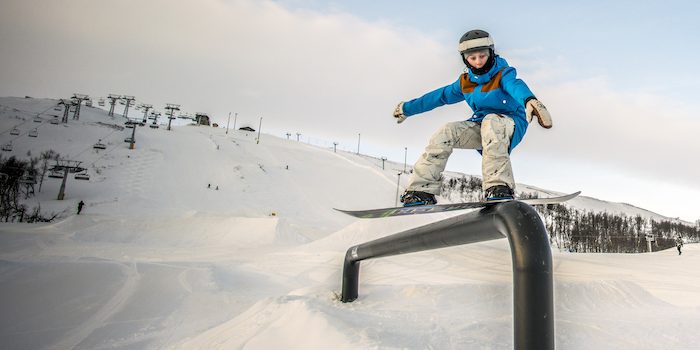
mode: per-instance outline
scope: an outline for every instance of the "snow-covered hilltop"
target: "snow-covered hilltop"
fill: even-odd
[[[353,219],[334,210],[395,206],[399,164],[368,157],[324,148],[263,134],[258,141],[255,133],[199,126],[178,126],[171,130],[136,127],[134,150],[123,140],[132,135],[121,117],[110,118],[104,110],[82,106],[80,119],[52,125],[56,99],[0,98],[0,145],[11,144],[12,151],[2,151],[2,157],[30,158],[50,149],[85,168],[90,180],[67,179],[64,200],[56,200],[62,179],[48,177],[25,204],[59,216],[50,223],[0,223],[0,314],[0,343],[11,349],[100,349],[104,348],[249,349],[289,348],[294,349],[512,349],[512,307],[510,253],[506,240],[502,240],[369,261],[363,265],[358,301],[348,304],[339,303],[335,294],[340,290],[342,262],[347,247],[459,213],[367,220]],[[695,326],[700,320],[700,248],[687,244],[680,257],[674,249],[647,254],[572,254],[554,250],[556,343],[561,349],[695,349],[700,342]],[[581,197],[567,204],[582,210],[615,212],[663,220],[670,219],[629,205]],[[518,190],[550,195],[559,193],[520,184]],[[75,215],[80,200],[86,204],[80,215]],[[100,141],[106,149],[93,148]]]

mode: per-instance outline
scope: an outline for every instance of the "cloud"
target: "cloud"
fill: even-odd
[[[214,120],[224,124],[229,111],[239,113],[239,122],[256,125],[259,117],[264,117],[263,130],[296,132],[353,144],[360,132],[363,143],[380,150],[391,159],[403,159],[405,146],[409,148],[409,163],[418,156],[431,134],[445,122],[468,117],[471,113],[465,103],[444,107],[398,125],[390,118],[394,105],[455,81],[463,68],[454,47],[410,28],[399,27],[388,22],[369,21],[340,12],[324,13],[307,10],[292,10],[272,1],[233,0],[171,1],[163,0],[139,1],[57,1],[5,0],[0,18],[0,63],[0,94],[64,97],[77,92],[99,97],[111,93],[135,95],[138,100],[162,109],[165,103],[179,103],[186,112],[208,112]],[[533,126],[517,151],[519,157],[534,158],[547,154],[547,161],[572,160],[664,180],[678,181],[694,185],[699,174],[693,158],[700,150],[693,136],[699,125],[689,108],[677,107],[675,101],[658,94],[641,95],[627,92],[604,77],[571,78],[576,69],[565,57],[548,57],[542,48],[512,48],[503,53],[553,114],[555,127],[546,131]]]
[[[180,103],[185,110],[208,112],[221,121],[229,111],[238,112],[240,118],[256,119],[261,116],[278,128],[295,128],[300,130],[331,131],[331,138],[363,132],[387,141],[413,137],[410,133],[398,134],[389,114],[396,103],[455,80],[461,69],[459,60],[453,50],[418,32],[381,23],[368,22],[342,13],[324,14],[308,11],[291,11],[271,1],[220,1],[176,2],[155,0],[146,2],[132,1],[109,2],[103,1],[50,2],[38,9],[34,2],[15,1],[10,4],[13,14],[3,14],[3,39],[8,39],[4,56],[2,92],[6,94],[34,94],[57,97],[83,91],[97,97],[111,93],[135,95],[139,100],[159,106],[167,102]]]
[[[649,179],[682,183],[697,187],[696,179],[700,174],[700,168],[695,163],[694,158],[700,151],[700,143],[694,141],[696,132],[700,127],[700,121],[692,117],[692,112],[669,98],[659,95],[632,93],[616,89],[615,85],[604,78],[598,77],[585,80],[574,81],[548,86],[541,86],[538,95],[546,104],[553,115],[555,127],[547,132],[533,126],[522,150],[526,153],[537,152],[546,149],[549,156],[564,159],[575,159],[582,163],[588,163]]]

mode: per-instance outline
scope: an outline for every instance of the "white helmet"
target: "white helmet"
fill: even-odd
[[[485,49],[494,50],[494,43],[488,32],[479,29],[466,32],[460,39],[459,44],[459,50],[460,54],[464,55],[465,53],[469,53]]]

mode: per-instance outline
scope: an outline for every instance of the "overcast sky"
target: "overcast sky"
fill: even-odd
[[[477,28],[491,32],[498,52],[509,61],[553,115],[554,127],[547,131],[534,124],[512,156],[516,181],[563,192],[582,190],[584,194],[607,200],[627,202],[667,215],[692,221],[700,219],[700,208],[692,199],[700,197],[698,92],[700,49],[700,5],[690,1],[590,1],[573,4],[558,1],[498,2],[435,1],[431,2],[284,0],[280,1],[222,0],[179,1],[165,0],[119,1],[83,0],[0,0],[0,95],[60,98],[79,92],[98,98],[111,93],[131,95],[161,111],[165,103],[180,103],[184,112],[205,112],[221,125],[226,125],[228,112],[238,113],[237,124],[256,126],[263,117],[263,131],[281,136],[288,132],[316,142],[340,142],[345,149],[355,149],[361,133],[361,152],[403,161],[406,146],[409,164],[416,160],[432,133],[445,123],[470,117],[466,102],[434,110],[397,125],[390,114],[396,104],[455,81],[464,68],[455,47],[465,31]],[[455,151],[447,169],[480,175],[480,158],[475,151]]]

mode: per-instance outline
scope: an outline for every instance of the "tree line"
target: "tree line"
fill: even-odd
[[[573,208],[560,204],[554,204],[545,206],[534,206],[542,218],[549,235],[550,242],[559,249],[574,252],[627,253],[639,253],[648,251],[648,238],[652,243],[652,248],[655,251],[674,247],[679,236],[686,242],[700,242],[700,225],[687,225],[681,222],[672,220],[654,220],[645,218],[639,215],[629,216],[623,214],[603,212],[595,212]],[[464,176],[460,178],[452,177],[443,179],[442,187],[443,195],[454,201],[474,201],[482,199],[481,179],[473,176]],[[536,198],[538,194],[522,192],[517,195],[518,198]]]
[[[49,162],[58,159],[60,155],[52,150],[41,152],[40,156],[33,157],[28,153],[29,160],[18,159],[14,156],[7,158],[0,155],[0,221],[7,222],[48,222],[54,219],[58,214],[50,214],[48,217],[42,214],[40,205],[30,208],[21,201],[35,196],[35,188],[38,183],[40,191],[46,173],[49,169]]]

